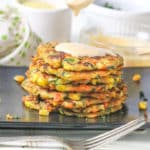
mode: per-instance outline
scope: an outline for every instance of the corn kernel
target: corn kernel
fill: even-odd
[[[64,62],[63,65],[64,69],[69,70],[73,69],[72,68],[70,64]]]
[[[69,98],[71,98],[73,100],[78,100],[76,101],[80,100],[80,94],[69,94]]]
[[[58,106],[59,103],[54,101],[52,102],[53,106]]]
[[[133,81],[137,82],[141,80],[141,75],[139,74],[134,74],[132,78]]]
[[[37,82],[40,86],[45,87],[48,85],[48,81],[42,78],[38,78]]]
[[[108,89],[112,89],[113,86],[115,86],[111,83],[109,84],[108,85]]]
[[[95,79],[93,79],[92,82],[93,85],[96,85],[97,84],[97,80]]]
[[[79,101],[76,105],[77,105],[77,108],[82,108],[84,106],[83,102]]]
[[[56,88],[58,91],[64,92],[66,88],[66,86],[64,85],[57,85]]]
[[[31,102],[29,101],[24,101],[24,105],[29,108],[30,108],[30,106]]]
[[[39,110],[39,106],[35,104],[34,105],[32,101],[25,101],[24,104],[27,108],[38,110]]]
[[[37,81],[39,77],[38,74],[33,74],[32,77],[32,81],[35,82]]]
[[[99,68],[104,68],[104,64],[100,62],[98,63],[96,63],[96,67]]]
[[[44,116],[48,116],[49,115],[49,111],[45,109],[40,109],[39,111],[39,115]]]
[[[145,101],[140,101],[138,104],[139,109],[142,110],[146,110],[147,108],[147,102]]]
[[[114,83],[114,79],[110,77],[109,79],[108,77],[108,83]]]
[[[14,78],[14,80],[18,82],[18,83],[22,83],[24,81],[25,77],[21,75],[16,75]]]

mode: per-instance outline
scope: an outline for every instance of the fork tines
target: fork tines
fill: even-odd
[[[85,141],[84,144],[86,150],[90,149],[90,150],[96,147],[106,145],[104,144],[110,143],[120,138],[137,129],[144,125],[146,122],[144,118],[139,118],[137,119],[132,121],[124,125],[114,129],[105,133],[100,135],[93,138],[91,138]]]

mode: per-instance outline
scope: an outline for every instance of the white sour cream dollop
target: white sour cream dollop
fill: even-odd
[[[72,55],[73,56],[79,57],[79,56],[83,57],[81,56],[87,56],[91,57],[98,56],[106,56],[107,54],[111,55],[115,55],[113,56],[117,55],[109,50],[101,48],[99,48],[92,46],[84,44],[78,43],[61,43],[59,44],[55,47],[56,52],[57,51],[64,52]]]

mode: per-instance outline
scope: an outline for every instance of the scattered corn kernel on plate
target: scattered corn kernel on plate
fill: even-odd
[[[23,76],[28,68],[23,67],[17,68],[19,67],[0,67],[0,75],[4,78],[0,78],[0,128],[28,128],[33,129],[31,128],[38,129],[77,129],[111,129],[116,127],[138,117],[141,114],[146,112],[150,114],[149,108],[150,104],[149,100],[150,94],[149,86],[150,76],[150,68],[124,68],[124,79],[128,87],[128,97],[125,104],[124,108],[116,113],[108,116],[89,119],[87,118],[81,118],[64,116],[56,112],[49,115],[47,115],[47,111],[41,109],[39,113],[35,110],[31,110],[25,107],[22,103],[22,97],[27,94],[20,86],[20,82],[24,81]],[[144,95],[140,96],[140,91],[144,91]]]

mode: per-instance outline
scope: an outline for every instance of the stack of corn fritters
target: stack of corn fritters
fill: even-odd
[[[125,84],[123,83],[122,76],[123,59],[118,55],[111,55],[92,57],[85,56],[83,57],[75,57],[69,54],[62,52],[56,51],[54,47],[58,44],[53,42],[40,45],[37,49],[37,53],[35,57],[33,57],[32,62],[26,74],[27,78],[23,81],[22,86],[30,95],[23,97],[23,101],[26,107],[38,110],[41,115],[48,115],[49,112],[58,111],[62,114],[69,116],[74,116],[81,117],[92,118],[109,114],[117,111],[121,109],[125,100],[127,96],[127,89]]]

